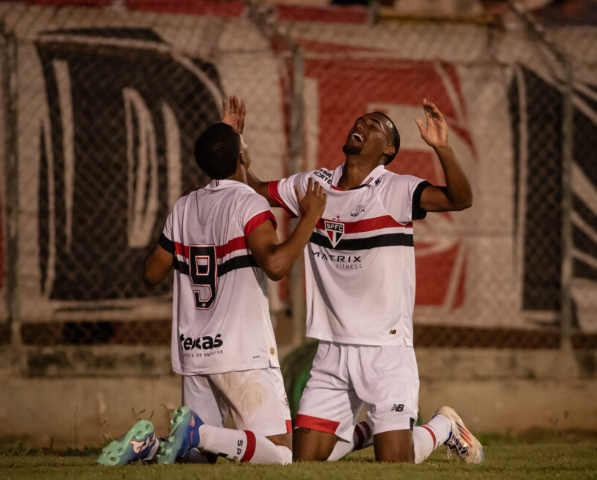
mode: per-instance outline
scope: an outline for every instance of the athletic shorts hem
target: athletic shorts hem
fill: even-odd
[[[340,424],[340,422],[325,419],[308,415],[304,415],[299,413],[296,420],[295,424],[295,428],[306,428],[326,433],[336,434],[336,432]]]
[[[305,335],[310,338],[325,342],[350,345],[363,346],[402,346],[413,347],[413,340],[402,336],[399,336],[390,340],[360,338],[358,337],[331,337],[327,335],[309,332]]]
[[[264,361],[240,365],[233,365],[217,366],[209,368],[204,368],[194,369],[190,366],[183,368],[179,365],[172,365],[173,371],[178,374],[184,376],[206,375],[257,370],[262,370],[272,368],[280,368],[279,365],[272,365],[269,358]]]
[[[412,430],[411,427],[410,418],[407,422],[390,425],[373,425],[373,434],[374,435],[391,431]]]

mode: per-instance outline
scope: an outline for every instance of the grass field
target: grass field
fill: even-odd
[[[497,437],[486,437],[481,439],[485,444],[486,462],[482,465],[467,465],[455,458],[447,459],[445,447],[441,447],[422,465],[396,465],[375,463],[372,448],[353,454],[338,462],[317,464],[313,463],[295,464],[286,467],[237,464],[219,458],[217,465],[178,465],[162,466],[137,464],[120,467],[103,467],[95,464],[99,449],[62,453],[24,451],[22,448],[0,451],[0,480],[25,479],[37,480],[66,479],[132,479],[213,480],[247,479],[251,480],[272,479],[292,479],[341,480],[354,479],[397,480],[440,479],[444,480],[476,478],[491,479],[597,479],[597,438],[577,438],[572,440],[558,437],[538,440],[515,440]]]

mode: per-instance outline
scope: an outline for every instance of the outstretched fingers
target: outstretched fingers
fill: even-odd
[[[323,215],[327,201],[327,195],[324,191],[323,187],[320,183],[315,181],[311,178],[309,178],[306,188],[304,196],[301,193],[300,189],[295,186],[295,191],[299,205],[300,211],[302,217],[306,216],[313,220],[317,221]]]
[[[242,99],[240,105],[239,119],[238,128],[239,133],[243,133],[244,128],[246,111],[245,101],[246,100]]]
[[[417,118],[416,117],[415,121],[419,130],[421,135],[422,135],[425,133],[426,129],[424,123],[421,119]]]
[[[228,100],[224,99],[222,101],[222,109],[223,113],[222,118],[222,122],[232,126],[238,133],[242,134],[244,129],[246,109],[244,100],[239,100],[237,96],[233,95],[228,98]]]
[[[424,99],[424,107],[426,114],[428,118],[433,118],[439,120],[440,122],[444,122],[444,118],[443,115],[439,109],[435,104],[431,102],[426,99]]]

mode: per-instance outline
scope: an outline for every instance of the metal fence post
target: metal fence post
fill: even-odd
[[[15,357],[19,357],[19,351],[22,345],[18,283],[19,227],[19,185],[17,123],[18,119],[17,108],[17,82],[18,74],[16,37],[5,32],[4,25],[0,25],[0,32],[5,41],[2,61],[3,65],[2,86],[4,92],[5,142],[5,172],[6,200],[6,243],[7,281],[6,296],[11,334],[11,343]]]
[[[574,114],[573,97],[574,91],[572,66],[565,56],[561,54],[560,58],[564,71],[562,114],[562,198],[561,202],[562,214],[562,242],[561,265],[560,346],[564,349],[572,349],[572,337],[573,307],[571,293],[571,286],[573,274],[573,241],[572,218],[572,166],[574,154]]]
[[[293,85],[291,107],[290,150],[289,154],[290,160],[290,174],[298,173],[302,170],[304,127],[304,107],[303,103],[304,85],[304,57],[299,45],[293,45],[292,49],[293,59]],[[291,301],[292,323],[293,328],[292,343],[297,346],[304,341],[306,328],[306,307],[303,292],[304,262],[302,259],[294,264],[291,274]],[[293,222],[293,228],[297,225]]]

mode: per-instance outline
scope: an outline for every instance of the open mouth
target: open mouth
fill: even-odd
[[[363,135],[359,133],[355,132],[356,133],[352,133],[351,138],[356,140],[357,141],[361,143],[364,142],[365,139]]]

